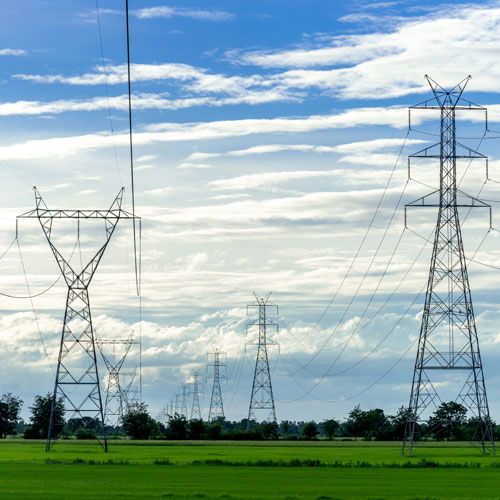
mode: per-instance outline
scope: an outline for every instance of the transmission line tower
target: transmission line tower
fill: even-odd
[[[221,363],[220,359],[221,355],[226,355],[217,348],[216,347],[213,352],[214,358],[213,364],[207,364],[207,368],[213,368],[213,374],[208,377],[213,379],[213,383],[210,404],[208,419],[209,422],[225,417],[224,412],[222,394],[220,382],[220,378],[226,378],[220,374],[221,368],[225,368],[227,364]]]
[[[107,379],[104,418],[105,424],[116,426],[121,424],[125,412],[128,408],[130,402],[128,399],[128,392],[129,386],[124,387],[120,380],[125,374],[121,372],[125,360],[133,344],[138,344],[138,342],[133,340],[133,332],[128,339],[95,339],[105,364],[108,371]],[[113,348],[113,354],[105,353],[105,345],[111,345]],[[123,346],[117,359],[115,350],[117,346]]]
[[[433,94],[433,98],[410,108],[410,119],[412,110],[440,110],[440,142],[409,156],[409,167],[412,158],[438,159],[440,163],[440,185],[438,190],[406,206],[438,207],[438,214],[428,282],[415,365],[403,446],[403,454],[407,445],[410,456],[418,431],[419,423],[427,421],[426,410],[429,406],[436,408],[441,401],[436,389],[440,376],[445,378],[447,384],[460,382],[458,395],[454,401],[467,408],[471,421],[477,424],[476,435],[473,440],[481,442],[483,453],[489,443],[494,453],[494,445],[486,391],[462,238],[458,207],[491,207],[457,188],[457,158],[487,159],[484,155],[456,142],[456,110],[480,110],[486,113],[486,109],[461,98],[470,77],[466,78],[451,90],[446,90],[426,75]],[[459,423],[451,419],[439,421],[440,428]],[[438,202],[431,202],[433,195],[438,198]],[[459,196],[466,202],[459,202]]]
[[[201,413],[199,395],[203,393],[200,390],[199,371],[193,371],[192,393],[193,397],[192,401],[191,414],[191,420],[202,420]]]
[[[256,411],[266,410],[266,416],[264,420],[273,422],[277,421],[271,378],[267,348],[268,345],[278,345],[277,343],[267,338],[267,328],[270,327],[278,329],[277,323],[268,320],[266,312],[268,308],[276,308],[276,315],[278,315],[278,306],[273,304],[268,303],[271,292],[265,298],[260,298],[254,293],[257,302],[247,305],[247,314],[250,307],[258,307],[258,320],[247,323],[246,327],[247,331],[256,326],[258,327],[258,338],[246,345],[256,345],[258,346],[248,416],[248,427],[251,427],[251,422],[257,420],[257,415]]]
[[[100,423],[102,440],[98,439],[104,450],[108,451],[104,425],[104,412],[99,381],[94,332],[91,314],[88,288],[117,225],[120,219],[133,219],[137,218],[121,208],[124,188],[121,189],[108,210],[49,210],[35,186],[34,188],[36,209],[23,214],[17,218],[37,218],[40,224],[68,288],[63,326],[46,445],[46,451],[50,450],[53,443],[59,436],[53,433],[53,422],[57,399],[62,400],[71,418],[88,416],[95,419]],[[81,264],[82,269],[77,271],[55,246],[53,239],[53,220],[67,219],[77,220],[79,242],[80,220],[103,220],[105,228],[105,241],[86,265]]]
[[[182,415],[182,405],[180,392],[175,394],[174,405],[174,414]]]
[[[186,420],[188,417],[188,402],[189,388],[188,384],[183,384],[182,389],[182,405],[181,414],[186,417]]]

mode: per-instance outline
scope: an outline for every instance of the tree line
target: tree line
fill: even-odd
[[[393,415],[388,415],[380,408],[364,410],[357,404],[343,421],[331,418],[319,422],[307,421],[256,422],[247,420],[231,421],[221,418],[208,422],[201,420],[190,420],[179,414],[169,415],[165,423],[152,418],[145,403],[139,402],[131,404],[118,427],[105,426],[106,435],[141,440],[155,439],[178,440],[288,440],[347,439],[360,438],[368,440],[397,441],[403,440],[406,422],[410,414],[408,408],[402,407]],[[52,394],[36,395],[30,410],[30,420],[26,424],[20,417],[23,401],[7,392],[0,399],[0,438],[22,434],[25,439],[46,439],[48,432],[52,400]],[[474,440],[477,429],[477,422],[467,418],[467,409],[457,402],[443,402],[431,416],[426,424],[418,424],[418,438],[453,441]],[[64,419],[65,408],[62,400],[55,400],[53,421],[53,435],[59,435],[63,438],[92,439],[102,432],[99,420],[89,417]],[[494,439],[500,439],[500,425],[493,424]]]

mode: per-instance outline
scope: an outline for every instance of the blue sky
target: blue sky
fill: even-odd
[[[134,285],[131,226],[122,221],[90,289],[97,335],[126,337],[131,330],[143,337],[144,397],[155,415],[196,369],[203,369],[212,345],[226,350],[229,379],[225,390],[228,418],[246,417],[254,352],[245,346],[246,303],[269,290],[280,309],[280,355],[272,354],[278,419],[341,418],[356,404],[394,411],[408,400],[423,297],[418,294],[426,280],[431,247],[404,226],[404,204],[426,194],[438,181],[436,164],[420,164],[407,182],[406,156],[433,143],[438,123],[434,114],[417,113],[406,141],[408,107],[431,96],[423,75],[428,74],[445,87],[472,75],[465,97],[488,108],[491,131],[500,130],[499,78],[500,6],[497,2],[438,4],[434,2],[224,2],[176,3],[130,2],[137,211],[143,218],[142,325]],[[34,207],[31,186],[37,185],[49,207],[92,208],[108,206],[122,185],[126,187],[126,206],[130,207],[124,2],[99,0],[106,77],[103,70],[95,1],[20,1],[5,7],[0,32],[0,155],[3,210],[0,216],[0,239],[5,249],[14,238],[15,216]],[[478,210],[464,222],[465,250],[471,256],[488,233],[469,269],[493,417],[500,419],[497,362],[500,349],[497,271],[482,264],[500,265],[496,231],[488,231],[488,215]],[[34,394],[52,389],[53,379],[29,301],[2,298],[0,323],[2,391],[13,391],[30,403]],[[490,180],[485,185],[484,163],[474,161],[464,177],[462,189],[498,201],[498,134],[485,131],[479,114],[459,115],[461,141],[490,156]],[[32,291],[42,291],[57,278],[57,269],[36,223],[21,222],[20,239]],[[52,364],[56,360],[65,296],[65,288],[59,284],[33,301]],[[26,285],[15,246],[1,261],[2,293],[25,295]],[[411,214],[412,229],[426,237],[432,232],[434,214]],[[75,227],[60,226],[58,245],[69,255],[74,247]],[[82,241],[84,253],[99,241],[97,228],[88,228]],[[380,208],[349,275],[343,280],[381,199]],[[453,397],[454,384],[444,379],[442,389]]]

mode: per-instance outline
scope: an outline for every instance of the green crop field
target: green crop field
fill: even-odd
[[[400,443],[338,442],[264,442],[260,443],[196,442],[111,442],[109,452],[105,455],[94,442],[60,441],[49,454],[45,453],[43,442],[8,440],[0,443],[0,499],[59,499],[138,498],[258,500],[399,499],[500,499],[500,459],[490,454],[484,455],[467,443],[429,444],[417,449],[414,458],[401,456]]]

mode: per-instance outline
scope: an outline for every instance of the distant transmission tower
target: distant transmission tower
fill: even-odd
[[[486,444],[490,443],[494,453],[494,444],[480,352],[461,232],[458,207],[490,207],[477,199],[465,194],[457,188],[457,158],[486,158],[485,156],[457,142],[455,116],[457,110],[487,110],[461,98],[462,94],[469,80],[470,76],[448,91],[426,76],[435,97],[409,109],[440,110],[441,125],[440,142],[413,155],[409,158],[440,159],[440,189],[412,203],[406,207],[422,206],[439,208],[426,295],[416,359],[403,447],[403,454],[407,445],[411,456],[420,423],[426,421],[425,411],[431,404],[435,408],[442,402],[436,390],[439,374],[451,376],[444,383],[453,383],[463,378],[464,382],[455,400],[470,411],[470,421],[477,423],[476,435],[473,440],[480,441],[484,453]],[[442,420],[441,427],[458,422],[451,420]],[[457,197],[465,198],[467,203],[457,203]],[[430,202],[432,195],[439,198],[438,202]]]
[[[133,344],[139,343],[133,340],[133,332],[128,339],[112,339],[108,340],[100,339],[95,339],[105,364],[108,371],[106,389],[106,393],[104,417],[105,423],[112,426],[117,426],[121,424],[124,414],[128,408],[129,404],[127,391],[127,387],[124,387],[120,380],[123,375],[121,371],[126,358]],[[104,345],[109,345],[113,346],[113,354],[106,353]],[[123,346],[118,358],[116,357],[115,352],[116,346]]]
[[[206,366],[213,368],[213,375],[208,376],[213,379],[213,383],[208,419],[209,422],[221,418],[225,418],[224,412],[222,394],[220,382],[220,378],[226,378],[220,374],[221,367],[225,369],[226,364],[221,363],[220,356],[225,354],[217,348],[213,351],[214,359],[213,363]]]
[[[188,384],[183,384],[182,389],[182,405],[181,414],[186,417],[186,420],[188,417],[188,400],[189,388]]]
[[[89,417],[96,419],[100,423],[102,439],[101,445],[107,452],[107,442],[104,427],[104,411],[99,382],[94,333],[91,315],[88,288],[117,225],[120,219],[134,219],[133,215],[121,209],[124,188],[121,189],[109,209],[105,210],[49,210],[35,186],[34,190],[36,205],[35,209],[19,216],[19,218],[34,218],[38,219],[68,288],[65,313],[56,374],[46,447],[46,451],[50,450],[53,443],[59,436],[53,434],[53,420],[56,400],[62,399],[70,418]],[[59,252],[53,241],[52,227],[54,219],[75,219],[78,225],[78,242],[80,230],[80,220],[103,220],[105,227],[105,241],[92,258],[81,270],[75,271],[72,264]]]
[[[278,345],[277,343],[267,338],[267,328],[270,327],[278,329],[277,323],[268,320],[266,314],[267,308],[276,308],[276,315],[278,315],[278,306],[273,304],[267,304],[271,293],[265,297],[260,299],[255,293],[256,302],[247,305],[247,313],[249,307],[258,307],[259,319],[246,324],[247,331],[255,326],[258,326],[258,340],[246,344],[258,346],[248,416],[248,426],[250,427],[252,421],[257,419],[256,411],[264,410],[268,412],[264,420],[276,422],[276,412],[271,380],[267,348],[268,345]]]
[[[193,397],[192,401],[191,414],[191,420],[202,420],[201,413],[199,395],[203,393],[200,390],[199,371],[193,371],[192,393]]]
[[[175,394],[174,405],[174,411],[173,413],[178,415],[182,415],[182,405],[180,392]]]

